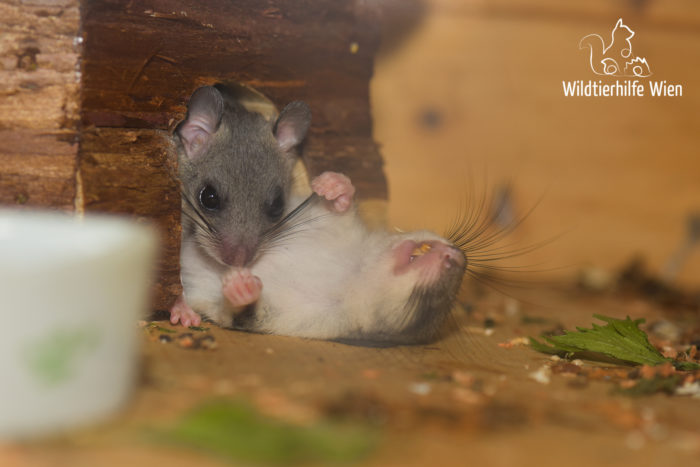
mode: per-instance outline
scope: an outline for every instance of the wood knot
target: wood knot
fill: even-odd
[[[19,53],[18,52],[17,68],[28,71],[34,71],[38,68],[38,64],[36,58],[40,51],[37,47],[27,47]]]

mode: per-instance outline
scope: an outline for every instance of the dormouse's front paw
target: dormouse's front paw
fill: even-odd
[[[344,212],[348,210],[352,204],[355,189],[348,177],[342,174],[334,172],[325,172],[312,180],[311,185],[314,192],[328,200],[333,202],[334,209],[338,212]]]
[[[234,307],[239,307],[248,305],[258,300],[262,289],[262,283],[260,279],[252,274],[250,270],[246,268],[232,268],[224,277],[222,281],[222,291],[224,295]]]
[[[180,295],[170,310],[170,322],[177,325],[179,321],[184,327],[195,326],[199,326],[201,323],[201,318],[186,302],[183,295]]]

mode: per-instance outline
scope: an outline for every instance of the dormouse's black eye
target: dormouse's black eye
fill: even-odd
[[[265,208],[265,212],[269,220],[274,221],[279,220],[282,216],[284,212],[285,204],[284,195],[281,188],[277,187],[274,192],[274,196],[271,201],[266,204]]]
[[[205,185],[200,192],[199,197],[199,201],[202,207],[210,211],[215,211],[219,209],[221,204],[219,196],[215,189],[210,185]]]

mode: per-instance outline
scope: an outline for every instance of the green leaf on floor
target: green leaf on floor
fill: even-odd
[[[692,362],[678,362],[663,356],[655,347],[651,345],[645,332],[639,328],[639,324],[643,323],[644,319],[633,320],[628,317],[624,320],[593,314],[595,318],[608,323],[604,326],[593,324],[591,329],[577,327],[577,331],[565,331],[564,335],[543,337],[546,343],[540,342],[530,337],[530,344],[533,349],[544,353],[560,355],[564,357],[579,356],[592,360],[615,361],[628,364],[651,365],[657,365],[670,362],[678,369],[699,369],[700,365]]]
[[[148,330],[149,329],[156,330],[162,333],[174,333],[178,332],[176,330],[163,327],[154,322],[152,322],[147,325]]]
[[[656,376],[650,379],[640,379],[634,386],[617,390],[621,394],[631,396],[645,396],[658,393],[664,393],[669,395],[673,395],[678,387],[681,377],[677,374],[669,376]]]
[[[173,427],[162,432],[158,438],[172,444],[197,449],[232,462],[251,462],[261,464],[295,464],[309,462],[327,463],[332,462],[343,463],[362,459],[371,451],[376,442],[377,431],[364,427],[325,423],[308,426],[297,426],[264,416],[244,402],[226,401],[210,401],[187,414]]]

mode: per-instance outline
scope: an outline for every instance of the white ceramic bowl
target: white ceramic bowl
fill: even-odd
[[[156,236],[150,228],[120,218],[96,216],[79,219],[60,213],[0,210],[0,438],[11,439],[35,437],[98,420],[117,410],[127,399],[135,380],[138,356],[137,320],[145,315],[149,302],[150,283],[156,248]]]

